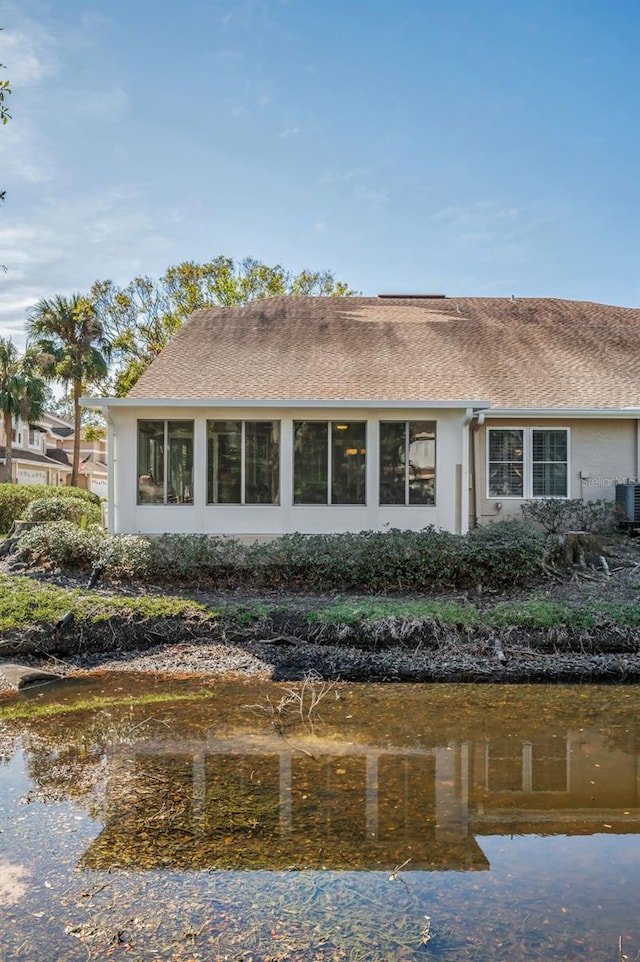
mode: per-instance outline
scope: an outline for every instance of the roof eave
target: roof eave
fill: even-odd
[[[535,417],[546,418],[560,418],[565,419],[569,417],[577,419],[619,418],[640,419],[640,407],[604,408],[577,408],[565,407],[543,408],[493,408],[486,413],[486,418],[515,418],[519,419]]]
[[[365,408],[419,408],[464,409],[485,410],[491,407],[491,402],[486,400],[457,399],[453,400],[431,399],[400,399],[396,400],[378,399],[282,399],[272,398],[262,399],[184,398],[128,398],[80,398],[80,404],[85,407],[98,408],[105,411],[111,408],[183,407],[188,408],[210,408],[214,407],[237,408],[284,408],[288,409],[303,408]]]

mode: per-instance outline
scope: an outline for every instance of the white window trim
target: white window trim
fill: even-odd
[[[515,425],[508,425],[487,427],[486,436],[486,452],[485,465],[486,487],[486,499],[492,501],[511,501],[563,499],[567,501],[570,497],[571,460],[571,428],[558,425],[539,425],[529,426]],[[534,431],[565,431],[567,438],[567,491],[565,495],[542,496],[533,494],[533,449],[532,436]],[[491,495],[490,490],[490,433],[494,431],[518,431],[523,431],[523,470],[524,474],[522,495]]]
[[[259,419],[249,418],[239,420],[241,427],[241,453],[240,472],[241,498],[239,502],[208,501],[208,432],[210,423],[216,423],[216,419],[208,418],[206,422],[207,442],[207,463],[206,504],[207,508],[229,508],[247,505],[252,508],[266,508],[280,507],[282,498],[282,453],[283,449],[282,438],[282,423],[280,419],[272,418],[263,418]],[[278,500],[270,503],[247,503],[245,486],[246,478],[246,423],[278,424]],[[238,419],[225,418],[224,420],[234,421]]]
[[[317,418],[293,418],[293,444],[295,448],[295,423],[312,423],[328,425],[327,447],[328,451],[327,460],[327,501],[323,503],[308,504],[303,502],[295,502],[294,492],[295,488],[295,449],[292,458],[293,486],[291,506],[296,509],[302,508],[317,509],[332,507],[339,509],[350,509],[367,507],[367,489],[366,484],[369,448],[369,421],[361,418],[356,419],[342,418],[325,419]],[[365,501],[360,504],[337,504],[333,502],[332,480],[333,472],[332,432],[333,425],[344,422],[365,424]]]
[[[194,501],[189,504],[179,504],[168,501],[169,487],[168,471],[169,467],[169,430],[168,426],[170,421],[175,422],[191,423],[193,427],[193,437],[195,445],[195,423],[192,419],[170,418],[138,418],[136,422],[136,479],[139,466],[139,445],[140,441],[139,426],[141,422],[156,421],[162,421],[164,426],[163,441],[163,502],[148,503],[140,502],[136,496],[136,509],[161,508],[167,507],[176,508],[193,507]]]
[[[429,505],[415,504],[410,504],[410,425],[420,420],[418,417],[404,420],[382,419],[378,422],[378,450],[377,454],[378,476],[378,488],[377,499],[379,508],[404,508],[424,510],[426,508],[430,509],[437,506],[438,451],[438,419],[422,419],[432,421],[435,425],[434,468],[434,503]],[[405,429],[405,468],[404,475],[405,499],[403,504],[388,505],[381,503],[381,496],[380,467],[381,457],[380,426],[384,423],[404,423]]]

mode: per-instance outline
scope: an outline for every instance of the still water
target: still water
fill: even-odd
[[[201,962],[402,962],[406,960],[519,960],[619,962],[620,950],[632,960],[640,950],[640,687],[559,686],[289,685],[166,680],[111,673],[0,700],[0,962],[78,962],[107,959]]]

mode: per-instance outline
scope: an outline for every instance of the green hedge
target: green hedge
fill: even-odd
[[[100,505],[100,498],[91,492],[76,487],[64,486],[13,484],[2,483],[0,487],[0,534],[7,533],[16,520],[21,519],[26,508],[33,500],[45,498],[80,498],[92,504]]]
[[[57,495],[54,497],[38,498],[28,504],[22,515],[22,520],[41,523],[65,520],[83,526],[90,524],[102,524],[102,513],[101,506],[84,499],[76,497],[61,497]]]
[[[429,527],[417,532],[398,529],[325,535],[288,534],[269,542],[246,545],[229,538],[212,538],[202,535],[166,535],[151,542],[150,575],[168,581],[225,581],[249,586],[284,587],[319,590],[420,591],[464,588],[481,584],[486,587],[499,588],[531,582],[539,576],[545,548],[545,536],[528,523],[515,520],[497,523],[462,536]]]

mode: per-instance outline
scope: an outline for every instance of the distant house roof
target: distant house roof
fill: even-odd
[[[46,456],[38,453],[12,447],[12,462],[32,462],[50,466],[55,465],[57,467],[70,467],[70,463],[57,456],[65,453],[54,449],[49,449]],[[5,446],[0,445],[0,459],[6,458],[6,450]],[[52,453],[55,451],[56,456]]]
[[[48,458],[64,465],[71,466],[71,464],[67,452],[61,449],[55,448],[47,448],[46,454]]]
[[[453,298],[388,297],[382,298],[340,298],[288,297],[254,301],[242,307],[209,309],[194,313],[133,388],[128,398],[287,400],[431,400],[488,399],[497,408],[640,408],[640,310],[560,299]]]

